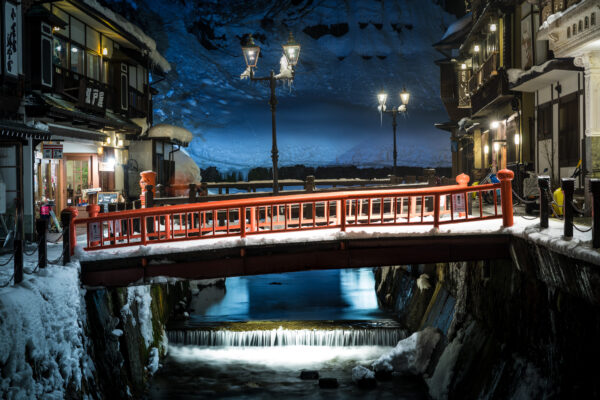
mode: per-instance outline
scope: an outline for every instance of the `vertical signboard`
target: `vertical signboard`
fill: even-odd
[[[21,48],[20,11],[20,7],[7,1],[4,4],[4,17],[3,42],[4,46],[3,53],[3,71],[7,76],[18,77],[21,67],[20,63],[21,55]]]

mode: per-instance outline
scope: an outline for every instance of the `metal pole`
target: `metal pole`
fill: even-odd
[[[592,193],[593,198],[592,219],[593,219],[592,226],[592,238],[593,248],[600,248],[600,179],[590,179],[590,190]]]
[[[539,176],[538,179],[539,194],[540,208],[540,228],[548,228],[549,224],[548,220],[549,218],[549,207],[547,195],[550,185],[550,176]]]
[[[569,239],[573,237],[573,216],[574,212],[572,204],[574,191],[575,178],[561,178],[561,187],[563,191],[564,195],[563,202],[564,226],[564,231],[563,236]]]
[[[393,128],[393,169],[392,173],[395,177],[396,176],[397,166],[397,151],[396,138],[397,118],[396,120],[397,114],[397,110],[394,109],[392,113],[393,120],[392,124]]]
[[[17,151],[17,160],[16,164],[17,180],[17,197],[15,203],[15,232],[13,244],[14,254],[13,264],[14,272],[14,283],[15,285],[23,281],[23,221],[24,201],[23,184],[22,175],[23,151],[22,144],[18,144],[16,147]]]
[[[71,256],[71,224],[72,214],[70,210],[66,209],[61,212],[61,221],[63,232],[63,266],[70,262]]]
[[[41,218],[36,220],[36,227],[38,242],[38,260],[39,268],[42,269],[46,267],[47,263],[47,240],[46,236],[47,228],[47,220]]]
[[[271,155],[272,153],[273,173],[273,194],[279,194],[278,175],[278,150],[277,146],[276,125],[276,111],[277,101],[275,93],[276,85],[276,80],[275,76],[274,71],[271,71],[270,76],[270,88],[271,94],[269,102],[272,114],[272,148]]]

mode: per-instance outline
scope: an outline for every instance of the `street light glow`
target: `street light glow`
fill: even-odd
[[[409,101],[410,95],[406,90],[404,87],[402,91],[400,94],[400,96],[402,104],[406,106],[407,105]]]
[[[490,124],[490,128],[493,129],[498,129],[499,125],[499,122],[497,121],[492,121]]]
[[[387,94],[383,92],[382,92],[377,95],[377,96],[380,107],[381,106],[385,105],[385,104],[387,100]]]
[[[473,50],[476,54],[477,53],[480,51],[480,46],[478,45],[474,45]]]

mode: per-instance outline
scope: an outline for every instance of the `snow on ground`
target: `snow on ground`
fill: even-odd
[[[558,253],[595,264],[600,265],[600,252],[591,248],[592,232],[584,232],[574,231],[574,237],[570,240],[563,239],[563,221],[550,219],[548,229],[540,230],[539,219],[529,220],[530,217],[514,216],[514,227],[502,228],[502,219],[495,219],[442,225],[437,230],[429,225],[350,227],[344,233],[337,228],[251,235],[245,238],[237,237],[229,237],[213,238],[147,245],[141,245],[103,250],[85,251],[79,246],[74,250],[81,261],[92,261],[104,259],[162,255],[178,252],[240,247],[247,247],[283,243],[301,243],[333,240],[424,236],[502,234],[513,235],[547,247]],[[86,243],[82,237],[78,243]]]
[[[50,266],[31,275],[25,275],[24,281],[20,285],[0,288],[0,399],[29,399],[33,398],[60,399],[67,397],[69,390],[73,388],[80,389],[85,379],[92,376],[94,369],[93,361],[88,357],[86,339],[83,329],[86,322],[86,309],[82,291],[79,284],[79,263],[75,261],[65,266]],[[5,283],[12,274],[12,262],[8,265],[0,268],[0,283]],[[48,244],[49,259],[55,259],[61,254],[62,244]],[[30,271],[36,267],[37,254],[25,257],[25,268]],[[0,258],[0,263],[9,257],[3,254]]]
[[[416,375],[424,373],[427,368],[432,354],[442,336],[436,328],[428,327],[423,330],[414,333],[409,337],[400,341],[394,349],[390,352],[381,356],[380,358],[373,362],[372,366],[375,371],[381,371],[392,372],[404,375],[409,374]]]

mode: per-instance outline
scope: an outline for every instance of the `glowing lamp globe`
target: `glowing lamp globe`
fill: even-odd
[[[400,94],[400,96],[402,104],[406,106],[407,105],[409,101],[410,95],[406,90],[404,87],[402,91]]]
[[[377,95],[378,101],[380,106],[384,106],[386,104],[387,98],[387,94],[383,92],[382,92]]]
[[[288,40],[286,44],[282,46],[284,54],[288,62],[288,65],[292,67],[296,66],[297,62],[298,62],[300,50],[301,46],[295,40],[291,32],[290,32]]]
[[[247,67],[253,68],[257,66],[258,59],[260,52],[260,47],[255,44],[252,35],[250,35],[247,42],[245,46],[242,46],[242,50]]]

